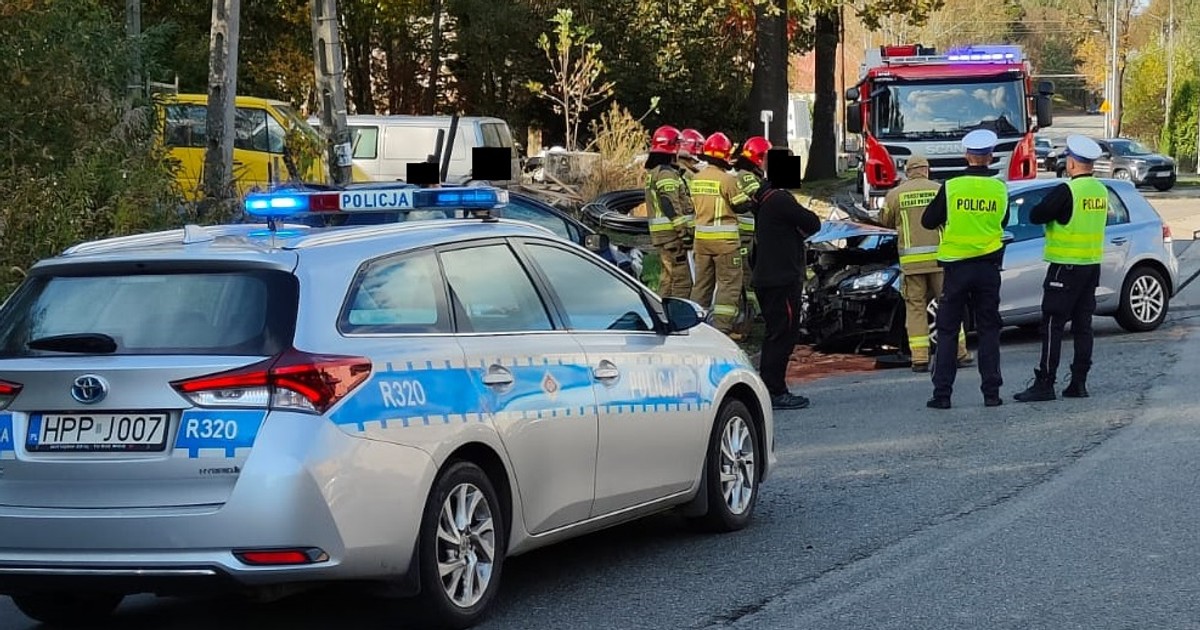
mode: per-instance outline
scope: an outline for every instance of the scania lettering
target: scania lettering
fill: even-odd
[[[933,49],[919,45],[900,45],[868,51],[858,84],[846,91],[846,132],[860,135],[862,151],[860,183],[864,206],[872,215],[881,210],[886,193],[900,182],[908,156],[923,153],[930,161],[930,178],[942,182],[967,168],[960,141],[970,130],[991,129],[999,138],[989,170],[994,177],[1005,180],[1035,179],[1038,173],[1034,137],[1037,131],[1052,124],[1050,100],[1054,87],[1050,81],[1038,81],[1035,90],[1033,70],[1019,46],[1009,45],[973,46],[939,54]]]

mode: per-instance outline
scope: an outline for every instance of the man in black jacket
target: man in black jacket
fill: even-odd
[[[796,343],[801,295],[805,271],[804,240],[821,229],[821,221],[815,214],[801,205],[789,191],[772,187],[766,180],[755,194],[755,241],[752,280],[766,326],[766,334],[761,353],[759,371],[769,392],[773,409],[802,409],[809,405],[809,399],[789,392],[785,379],[788,362]]]

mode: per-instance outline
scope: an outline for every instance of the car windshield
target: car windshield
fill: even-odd
[[[298,291],[294,276],[285,272],[264,270],[163,272],[135,271],[97,275],[35,275],[19,288],[0,312],[0,358],[40,356],[53,351],[82,352],[108,344],[101,352],[122,355],[172,354],[265,356],[275,354],[291,343],[295,323]],[[83,342],[68,343],[74,338]]]
[[[1118,141],[1110,141],[1113,154],[1117,156],[1138,156],[1151,155],[1153,151],[1136,141],[1132,140],[1120,140]]]
[[[1023,84],[1019,81],[1002,81],[988,80],[973,82],[899,82],[883,84],[872,95],[871,122],[873,132],[877,138],[908,139],[960,138],[970,131],[978,129],[990,129],[1002,137],[1020,136],[1027,132]]]

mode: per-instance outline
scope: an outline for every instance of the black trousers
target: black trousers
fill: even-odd
[[[982,382],[981,390],[985,396],[999,395],[999,390],[1003,383],[1000,369],[999,340],[1001,324],[999,313],[1000,261],[967,260],[944,264],[943,290],[938,306],[936,325],[938,341],[932,378],[935,398],[950,399],[957,370],[957,338],[964,316],[965,307],[970,306],[975,319],[975,327],[978,337],[977,363]]]
[[[1043,288],[1041,336],[1042,344],[1039,369],[1052,378],[1056,376],[1060,362],[1062,340],[1066,323],[1070,320],[1074,346],[1074,354],[1071,372],[1085,375],[1091,366],[1094,339],[1092,319],[1096,306],[1095,293],[1100,277],[1100,265],[1066,265],[1050,263]]]
[[[765,337],[761,351],[759,372],[771,396],[777,396],[789,392],[786,382],[786,372],[789,360],[797,341],[801,300],[802,284],[798,281],[794,284],[769,287],[756,287],[755,290],[765,323]]]

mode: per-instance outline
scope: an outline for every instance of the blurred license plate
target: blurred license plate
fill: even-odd
[[[84,452],[107,451],[165,451],[168,422],[167,413],[89,413],[84,414],[36,414],[31,416],[26,445],[28,451],[61,451]]]

